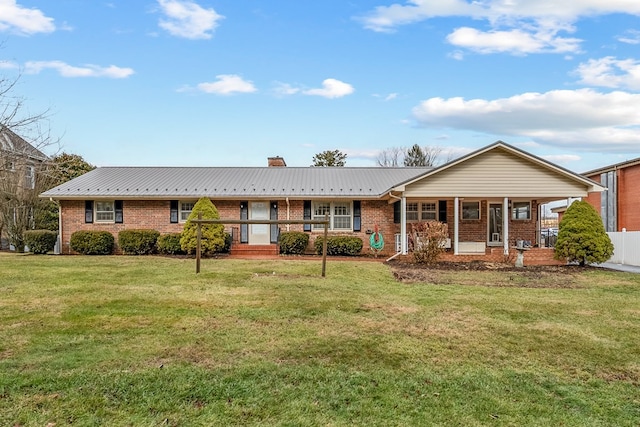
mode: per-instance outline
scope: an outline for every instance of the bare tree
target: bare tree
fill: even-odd
[[[24,99],[14,94],[14,90],[19,77],[15,79],[0,78],[0,237],[6,236],[19,252],[24,248],[24,231],[35,226],[34,219],[38,210],[47,203],[37,196],[52,186],[52,177],[50,173],[50,158],[42,152],[44,148],[53,149],[60,141],[52,139],[48,131],[43,131],[42,125],[47,123],[48,111],[38,114],[25,113]]]
[[[428,146],[420,147],[417,143],[410,147],[392,147],[381,151],[376,160],[378,166],[385,167],[412,166],[422,166],[433,167],[447,162],[451,160],[450,155],[443,161],[441,157],[443,149],[437,146]]]
[[[381,167],[397,167],[402,165],[403,163],[405,149],[401,147],[392,147],[384,150],[379,153],[376,160],[377,165]]]

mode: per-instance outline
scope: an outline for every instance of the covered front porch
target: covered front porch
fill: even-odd
[[[553,201],[585,197],[591,192],[601,192],[605,188],[593,181],[499,141],[495,144],[448,163],[425,174],[395,187],[389,193],[389,203],[394,203],[399,223],[397,242],[397,253],[405,255],[409,252],[409,240],[413,224],[422,221],[436,220],[447,224],[451,244],[444,257],[475,258],[497,258],[508,259],[514,252],[516,247],[540,248],[541,205]],[[551,262],[552,257],[539,255]],[[532,253],[526,256],[532,259],[537,257]],[[535,251],[540,255],[551,251]]]

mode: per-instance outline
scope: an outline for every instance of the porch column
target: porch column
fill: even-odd
[[[504,255],[509,255],[509,222],[510,214],[508,203],[508,199],[506,196],[503,201],[503,245],[504,249],[503,251]]]
[[[406,212],[406,198],[403,193],[403,195],[401,198],[401,228],[400,232],[401,238],[401,252],[404,256],[408,253],[407,242],[407,235]]]
[[[459,253],[459,198],[455,196],[454,201],[454,237],[453,241],[454,255],[458,255]]]

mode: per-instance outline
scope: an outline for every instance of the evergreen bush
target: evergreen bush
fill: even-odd
[[[104,231],[99,231],[81,230],[73,233],[70,240],[70,246],[73,251],[85,255],[107,255],[112,253],[115,241],[114,237],[110,232]]]
[[[601,218],[597,211],[587,201],[574,201],[567,209],[559,225],[559,230],[554,255],[556,259],[579,263],[582,267],[589,263],[599,263],[607,261],[613,254],[614,247],[604,228]]]
[[[309,241],[309,236],[307,233],[295,231],[290,231],[288,232],[282,232],[279,239],[280,253],[284,254],[293,255],[299,255],[304,253],[308,245]]]
[[[57,233],[49,230],[28,230],[24,232],[25,244],[28,247],[30,252],[36,254],[46,254],[54,249],[57,238]]]
[[[167,255],[172,255],[185,254],[180,244],[180,240],[182,235],[181,233],[167,233],[159,236],[156,243],[157,249],[159,253]]]
[[[158,231],[150,229],[132,229],[128,230],[123,230],[118,233],[118,245],[124,254],[133,255],[145,255],[154,253],[156,250],[156,243],[160,234]]]
[[[350,256],[355,256],[360,254],[363,246],[363,241],[359,237],[351,236],[330,236],[327,240],[327,255]],[[324,237],[317,237],[314,244],[316,254],[322,254],[323,250],[323,245]]]
[[[193,254],[196,252],[197,240],[197,224],[192,221],[198,220],[198,213],[202,212],[202,219],[220,219],[219,214],[216,208],[209,198],[203,197],[195,204],[185,224],[180,241],[182,250],[189,254]],[[201,255],[209,255],[224,251],[226,244],[224,226],[221,224],[201,224]]]
[[[230,233],[226,232],[224,234],[224,246],[221,252],[225,253],[229,253],[231,249],[232,241],[232,236]]]

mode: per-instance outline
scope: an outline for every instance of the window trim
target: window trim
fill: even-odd
[[[527,221],[532,219],[532,205],[531,201],[512,201],[511,206],[511,220],[516,221]],[[516,213],[517,211],[516,204],[524,205],[525,203],[527,206],[527,211],[526,209],[527,217],[525,218],[521,218],[517,217]]]
[[[415,200],[407,201],[405,211],[405,219],[407,223],[412,223],[428,221],[440,221],[439,201],[434,199],[425,199],[423,200]],[[432,212],[435,216],[435,218],[429,219],[423,219],[423,214],[427,212]],[[424,209],[425,204],[429,204],[433,205],[433,209],[428,211]],[[407,215],[411,212],[413,215],[415,212],[416,219],[410,219]],[[417,205],[417,210],[409,210],[409,205]]]
[[[193,210],[197,201],[189,200],[178,200],[178,222],[181,223],[185,223]],[[183,209],[183,204],[185,204],[186,203],[191,204],[193,205],[191,210],[187,210]],[[185,218],[183,220],[183,213],[188,213]]]
[[[354,232],[354,200],[345,201],[339,200],[334,201],[324,200],[313,200],[311,203],[311,219],[315,220],[318,219],[324,220],[324,216],[315,215],[317,204],[329,204],[329,222],[328,231],[337,232]],[[346,218],[347,215],[335,215],[335,208],[337,204],[346,204],[349,211],[348,219],[349,218],[350,228],[334,228],[334,221],[336,217],[341,218]],[[311,231],[316,232],[324,231],[324,225],[320,224],[312,224]]]
[[[460,206],[460,219],[463,221],[478,221],[482,219],[481,210],[481,202],[478,200],[467,200],[469,201],[462,200]],[[466,204],[470,204],[473,203],[477,205],[477,218],[465,218],[464,215],[464,205]]]
[[[115,223],[115,200],[95,200],[93,204],[93,214],[95,223]],[[106,213],[110,211],[112,218],[108,220],[102,219],[98,219],[98,213]],[[111,210],[99,210],[99,204],[109,203],[111,207]]]

